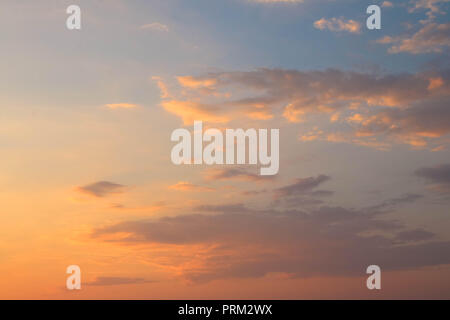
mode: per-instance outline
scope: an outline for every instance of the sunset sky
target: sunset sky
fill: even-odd
[[[151,0],[1,0],[0,13],[0,299],[333,299],[386,298],[391,299],[450,298],[450,0]],[[193,121],[201,120],[206,128],[280,129],[280,168],[276,176],[261,176],[257,165],[173,165],[171,133],[180,127],[193,131]],[[366,289],[366,267],[379,264],[382,272],[382,290]],[[368,30],[366,8],[373,3],[382,7],[382,30]],[[67,7],[75,3],[81,7],[82,30],[66,29]],[[67,266],[81,266],[82,290],[66,290]]]

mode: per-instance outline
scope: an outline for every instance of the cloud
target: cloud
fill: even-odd
[[[360,33],[361,31],[361,25],[359,22],[352,20],[345,20],[342,18],[332,18],[328,20],[324,18],[321,19],[314,22],[314,27],[318,29],[323,30],[327,29],[331,31],[338,32],[344,31],[352,33]]]
[[[391,44],[391,46],[387,51],[394,54],[404,52],[413,54],[432,53],[441,53],[450,46],[450,23],[439,24],[435,23],[429,23],[411,36],[405,36],[393,37],[387,36],[378,40],[377,42],[383,44]]]
[[[191,89],[208,88],[212,87],[217,83],[216,79],[212,78],[197,78],[190,76],[181,76],[177,77],[178,82],[184,87],[191,88]]]
[[[287,196],[303,194],[311,192],[315,188],[321,184],[331,179],[331,177],[322,174],[316,177],[300,178],[298,179],[292,184],[276,189],[275,193],[277,197],[287,197]]]
[[[392,7],[394,6],[392,2],[388,1],[384,1],[382,4],[382,7]]]
[[[155,202],[151,205],[130,207],[120,203],[115,203],[110,206],[110,208],[118,210],[127,211],[135,211],[148,212],[152,212],[159,211],[167,207],[168,205],[166,202],[162,201],[159,201]]]
[[[140,26],[140,29],[149,29],[157,31],[165,32],[169,32],[169,28],[167,25],[157,22],[152,22],[154,23],[147,24]]]
[[[177,184],[169,186],[169,189],[180,191],[188,191],[201,192],[205,192],[214,191],[215,189],[210,187],[206,187],[195,185],[191,183],[182,181],[181,181],[177,183]]]
[[[220,123],[224,123],[229,122],[231,118],[221,113],[219,108],[212,106],[198,103],[190,101],[183,101],[171,100],[169,101],[164,101],[161,103],[165,110],[178,116],[182,119],[184,124],[188,125],[192,124],[195,120],[201,120],[205,122]]]
[[[450,96],[449,73],[444,70],[443,75],[437,74],[433,78],[441,77],[444,83],[440,90],[432,91],[428,89],[430,76],[426,74],[396,74],[380,76],[376,75],[330,69],[323,71],[303,71],[276,69],[259,69],[254,71],[242,72],[228,72],[209,74],[210,79],[215,77],[217,90],[238,88],[252,96],[230,100],[222,101],[221,106],[215,105],[216,109],[210,108],[212,113],[218,113],[232,106],[238,106],[242,108],[259,105],[276,111],[279,107],[288,120],[297,121],[296,117],[311,112],[328,113],[346,107],[351,107],[358,103],[363,103],[372,106],[380,106],[403,107],[413,102],[442,94]]]
[[[257,3],[281,3],[302,3],[305,1],[303,0],[249,0],[249,1]]]
[[[199,212],[218,213],[237,213],[250,212],[250,210],[243,205],[245,204],[239,203],[235,204],[215,205],[201,205],[194,208],[194,210],[201,211]]]
[[[450,263],[450,242],[442,241],[428,241],[434,235],[424,230],[406,229],[396,221],[377,218],[384,213],[372,208],[352,209],[324,206],[308,212],[296,210],[254,210],[240,205],[204,207],[199,213],[188,214],[151,220],[127,221],[95,229],[92,235],[93,239],[131,244],[164,246],[168,249],[181,247],[188,252],[193,252],[174,262],[184,278],[194,282],[204,282],[216,279],[261,277],[274,272],[287,274],[293,277],[329,276],[361,276],[369,264],[379,264],[385,271],[410,269]],[[119,234],[127,234],[125,238],[114,238]]]
[[[247,119],[265,121],[283,116],[290,123],[307,122],[309,118],[322,115],[334,124],[332,132],[321,127],[301,136],[300,141],[326,140],[332,142],[348,142],[387,150],[393,143],[405,143],[417,147],[425,147],[437,143],[448,133],[449,123],[447,119],[450,94],[450,70],[444,68],[437,71],[425,71],[417,73],[383,74],[373,74],[331,69],[320,71],[306,71],[275,69],[259,69],[252,71],[221,72],[189,77],[189,85],[184,86],[181,94],[184,100],[177,98],[163,101],[161,105],[169,112],[181,118],[186,125],[190,124],[195,120],[214,123],[227,123],[231,121],[243,121]]]
[[[434,20],[437,14],[446,14],[445,10],[441,10],[440,6],[441,4],[450,2],[450,0],[415,0],[411,2],[414,5],[407,10],[411,13],[421,10],[425,10],[428,18],[429,19],[422,22],[425,23]]]
[[[275,189],[272,191],[275,200],[271,203],[273,207],[280,206],[287,208],[309,207],[323,204],[325,202],[319,198],[322,198],[332,196],[335,192],[327,190],[313,190],[320,185],[331,179],[331,177],[322,174],[315,177],[300,178],[296,179],[294,183]]]
[[[449,193],[450,191],[450,164],[442,164],[437,166],[431,167],[422,167],[415,171],[416,175],[425,179],[430,183],[432,183],[431,187],[432,189],[440,192]]]
[[[416,229],[412,230],[409,230],[400,232],[396,235],[395,239],[399,241],[400,242],[413,242],[420,241],[429,240],[435,237],[435,234],[432,233],[423,229]]]
[[[235,167],[231,168],[217,168],[209,169],[205,171],[205,179],[209,181],[231,180],[254,181],[254,182],[261,181],[269,181],[273,180],[276,176],[262,176],[258,174],[249,171],[243,168],[239,167]]]
[[[447,99],[431,100],[426,103],[420,103],[406,109],[385,109],[366,116],[355,126],[357,136],[389,135],[400,141],[419,147],[423,147],[427,145],[426,139],[440,138],[450,133],[450,111],[448,98]]]
[[[163,99],[170,98],[170,96],[171,96],[168,88],[164,82],[161,77],[157,76],[152,76],[152,80],[156,81],[157,84],[160,91],[160,97]]]
[[[153,281],[147,280],[143,278],[139,278],[117,277],[108,277],[100,276],[102,277],[98,277],[93,281],[85,283],[85,285],[90,286],[106,286],[125,285],[142,284],[155,282]]]
[[[389,199],[382,203],[382,205],[383,207],[388,206],[394,206],[399,204],[410,203],[411,203],[421,198],[423,198],[423,195],[409,193],[407,194],[406,194],[396,198]]]
[[[111,109],[127,109],[136,108],[137,106],[136,104],[124,103],[118,103],[116,104],[106,104],[107,107]]]
[[[105,197],[112,194],[121,193],[124,191],[125,186],[118,184],[106,181],[100,181],[94,183],[83,186],[77,187],[77,190],[82,193],[87,194],[91,196],[98,197]]]

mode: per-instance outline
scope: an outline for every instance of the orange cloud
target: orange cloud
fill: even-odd
[[[274,69],[259,69],[254,71],[209,73],[205,76],[184,77],[193,89],[186,85],[181,94],[185,100],[162,101],[162,107],[181,118],[187,126],[195,120],[202,120],[206,122],[221,123],[248,118],[254,120],[275,120],[277,116],[281,116],[291,123],[306,123],[313,116],[326,115],[337,130],[327,133],[303,135],[299,140],[308,141],[339,137],[339,140],[383,149],[393,143],[405,143],[415,146],[427,146],[430,139],[438,139],[447,134],[450,122],[446,120],[448,111],[441,105],[450,98],[450,73],[446,70],[427,72],[378,75],[332,69],[321,71],[305,71]],[[219,95],[227,90],[230,95]],[[437,109],[443,110],[438,117]],[[339,118],[348,120],[338,122]],[[357,109],[358,113],[351,112]],[[205,78],[209,80],[204,84]]]
[[[107,107],[111,109],[127,109],[136,108],[137,106],[136,104],[124,103],[118,103],[116,104],[106,104]]]
[[[331,31],[338,32],[345,31],[356,34],[361,32],[361,24],[358,22],[354,20],[347,20],[347,21],[342,18],[332,18],[328,20],[324,18],[321,19],[314,22],[314,27],[318,29],[323,30],[327,29]]]
[[[169,186],[169,189],[180,191],[184,191],[203,192],[207,192],[216,190],[214,188],[206,187],[195,185],[191,183],[183,181],[181,181],[176,184],[171,186]]]
[[[162,102],[162,106],[163,106],[165,110],[178,116],[182,119],[184,124],[187,125],[192,124],[196,120],[201,120],[205,122],[222,123],[228,122],[230,119],[223,115],[218,115],[214,113],[218,110],[214,108],[194,102],[188,101],[171,100]]]
[[[392,46],[388,50],[389,53],[395,54],[405,52],[413,54],[432,53],[440,53],[450,46],[450,23],[439,24],[435,23],[428,23],[411,36],[402,36],[394,37],[386,36],[376,41],[381,44],[391,44]]]
[[[168,89],[166,85],[162,80],[161,77],[155,76],[154,77],[153,75],[152,80],[156,81],[157,84],[160,91],[161,92],[160,97],[164,99],[170,97],[170,94]]]
[[[437,77],[435,78],[431,78],[429,79],[429,83],[428,90],[434,90],[440,88],[444,85],[444,79],[443,81],[442,77]]]
[[[195,78],[191,76],[180,76],[178,77],[177,78],[178,82],[184,87],[189,87],[187,88],[195,89],[214,86],[217,82],[217,80],[213,78],[207,79],[209,78]]]

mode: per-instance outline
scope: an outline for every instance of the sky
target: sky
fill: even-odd
[[[358,0],[182,0],[151,1],[137,0],[40,0],[3,0],[0,7],[0,190],[0,299],[450,299],[450,252],[450,39],[449,0],[362,1]],[[196,119],[207,128],[280,129],[280,172],[273,176],[261,176],[256,165],[176,165],[171,162],[172,132],[180,127],[192,131]],[[382,273],[382,290],[366,289],[366,267],[378,264]],[[82,290],[66,290],[66,267],[77,264],[81,270]],[[381,7],[381,30],[366,28],[367,6],[374,4]],[[67,7],[74,4],[81,8],[81,30],[66,29]]]

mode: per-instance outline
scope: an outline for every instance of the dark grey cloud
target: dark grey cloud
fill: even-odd
[[[425,178],[432,182],[449,184],[450,182],[450,164],[443,164],[433,167],[425,167],[419,168],[416,172],[417,175]]]
[[[252,190],[244,191],[243,190],[242,195],[247,196],[253,196],[261,194],[268,192],[268,190],[266,189],[262,189],[260,190]]]
[[[314,197],[325,197],[332,196],[334,193],[334,191],[326,190],[317,190],[310,193],[310,195]]]
[[[94,183],[83,186],[78,187],[77,190],[80,192],[88,194],[92,196],[99,197],[104,197],[108,195],[116,193],[120,193],[124,191],[125,186],[111,182],[107,181],[99,181]]]
[[[294,277],[327,276],[345,275],[352,276],[365,274],[365,269],[368,265],[377,264],[384,270],[410,269],[450,263],[450,241],[431,241],[433,234],[425,230],[409,230],[397,221],[388,219],[383,215],[387,212],[373,207],[358,209],[324,206],[309,211],[291,210],[254,210],[241,205],[225,206],[202,206],[203,212],[151,220],[127,221],[96,229],[92,234],[92,238],[129,243],[170,245],[201,245],[205,248],[195,256],[195,264],[185,264],[182,273],[186,279],[197,282],[233,277],[260,277],[272,272],[280,272],[289,274]],[[128,237],[114,240],[114,235],[128,233]]]
[[[274,190],[276,197],[288,197],[286,196],[305,194],[312,191],[315,188],[321,184],[331,179],[329,176],[321,174],[316,177],[299,178],[292,184]],[[331,191],[325,191],[322,190],[318,192],[323,196],[324,192],[329,194]],[[317,196],[317,191],[315,191],[315,192]]]
[[[372,209],[390,209],[398,205],[412,203],[424,197],[421,195],[412,193],[408,193],[395,198],[388,199],[377,205],[372,207]]]
[[[276,176],[264,176],[254,172],[252,172],[248,169],[241,167],[227,167],[223,168],[218,168],[210,169],[205,171],[205,176],[206,180],[214,181],[227,180],[234,180],[255,181],[269,181],[273,180]]]
[[[85,285],[92,286],[108,286],[123,285],[142,284],[147,283],[151,283],[154,281],[147,280],[143,278],[139,278],[119,277],[109,277],[101,276],[99,277],[98,277],[93,281],[85,283]]]
[[[427,231],[423,229],[413,229],[415,230],[410,230],[399,232],[396,236],[396,240],[400,241],[401,242],[413,242],[418,241],[429,240],[435,237],[435,234],[431,232]]]
[[[422,167],[415,171],[416,175],[423,178],[428,182],[432,184],[432,188],[437,191],[444,192],[450,192],[450,164],[442,164],[437,166],[431,167]]]
[[[241,203],[237,204],[216,205],[201,205],[194,208],[194,210],[202,212],[206,212],[225,213],[238,213],[247,212],[250,210]]]
[[[299,196],[295,197],[290,197],[281,199],[277,199],[271,204],[274,206],[281,206],[281,205],[288,208],[296,208],[306,206],[315,206],[323,204],[325,202],[322,200],[311,197]]]

